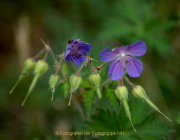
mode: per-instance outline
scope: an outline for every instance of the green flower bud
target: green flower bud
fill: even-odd
[[[57,87],[60,83],[61,77],[58,75],[51,75],[49,81],[50,88],[52,89],[52,96],[51,101],[52,101],[54,96],[55,88],[57,88]]]
[[[28,90],[28,92],[22,104],[20,105],[23,106],[24,106],[24,104],[26,101],[28,97],[33,90],[40,76],[44,74],[48,68],[48,65],[45,61],[39,60],[36,64],[34,72],[35,75]]]
[[[60,83],[61,77],[58,75],[51,75],[49,81],[50,88],[54,89],[57,88],[57,87]]]
[[[45,73],[48,68],[48,64],[44,61],[43,60],[39,60],[36,65],[35,68],[34,73],[36,74],[43,75]]]
[[[171,121],[168,117],[164,115],[154,103],[150,100],[148,96],[147,96],[145,91],[141,86],[137,85],[138,86],[134,87],[132,93],[133,91],[133,94],[136,98],[143,99],[148,105],[161,114],[167,119],[170,121]]]
[[[127,100],[128,98],[128,91],[126,87],[124,86],[118,86],[115,91],[116,96],[122,101],[126,114],[129,119],[134,130],[136,132],[135,128],[134,127],[131,119],[131,115]]]
[[[97,95],[98,95],[98,98],[101,99],[102,98],[101,89],[100,91],[101,78],[99,73],[95,73],[97,74],[91,74],[89,77],[89,79],[93,86],[95,86]]]
[[[24,78],[25,74],[27,74],[32,70],[33,70],[36,64],[36,62],[34,61],[30,58],[25,61],[23,69],[21,75],[20,75],[18,80],[11,90],[10,90],[9,94],[11,94],[14,90],[20,81]]]
[[[98,87],[100,86],[101,82],[101,78],[99,73],[95,73],[97,74],[91,74],[89,77],[89,79],[93,86]]]
[[[126,101],[128,98],[128,91],[126,87],[124,86],[118,86],[115,91],[116,96],[121,100],[125,99]]]
[[[143,88],[139,85],[135,86],[137,87],[134,87],[132,92],[135,97],[140,99],[144,99],[149,97],[147,96],[146,93]]]
[[[74,92],[75,92],[80,85],[82,81],[82,78],[78,76],[74,75],[73,74],[70,78],[71,91]]]
[[[30,58],[26,60],[24,64],[24,66],[22,72],[24,74],[28,73],[32,70],[33,70],[36,64],[37,63]]]

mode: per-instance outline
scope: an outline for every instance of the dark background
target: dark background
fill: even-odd
[[[68,99],[63,99],[63,93],[62,88],[58,88],[53,102],[50,102],[51,96],[51,91],[49,90],[48,80],[53,71],[51,59],[49,59],[50,66],[49,70],[39,81],[35,89],[28,99],[24,107],[20,106],[26,94],[33,76],[29,76],[20,83],[12,95],[7,94],[17,80],[26,59],[35,55],[44,47],[39,38],[47,39],[51,47],[56,55],[60,54],[64,51],[69,39],[80,39],[85,42],[92,44],[91,56],[98,60],[98,53],[107,46],[113,47],[131,44],[138,40],[142,40],[146,42],[147,48],[147,53],[140,58],[143,63],[144,68],[142,74],[139,78],[131,79],[134,83],[142,85],[148,92],[151,99],[160,109],[165,114],[173,120],[171,125],[178,131],[173,136],[176,140],[180,128],[176,121],[176,118],[180,109],[180,91],[179,87],[180,83],[180,67],[179,63],[180,57],[180,1],[176,0],[146,0],[148,1],[139,0],[76,0],[0,0],[0,115],[0,139],[4,140],[27,139],[39,138],[42,139],[55,137],[54,131],[63,129],[69,131],[80,121],[79,115],[75,107],[67,107]],[[69,76],[75,72],[77,68],[73,63],[67,63],[68,67],[72,72]],[[82,72],[82,76],[88,76],[89,69]],[[95,65],[97,66],[102,63],[98,61]],[[68,136],[62,139],[69,139]]]

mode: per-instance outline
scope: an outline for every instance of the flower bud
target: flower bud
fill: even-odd
[[[52,89],[52,95],[51,102],[53,100],[55,89],[60,83],[61,77],[58,75],[51,75],[49,81],[50,88]]]
[[[121,100],[125,99],[126,101],[128,98],[128,91],[126,87],[124,86],[118,86],[115,91],[116,96]]]
[[[94,73],[96,74],[91,74],[89,77],[89,79],[93,86],[95,86],[96,92],[99,99],[103,98],[102,97],[100,87],[101,82],[101,78],[99,73]]]
[[[139,85],[135,86],[137,87],[134,87],[132,92],[135,97],[140,99],[144,99],[149,97],[147,96],[146,93],[143,88]]]
[[[80,85],[82,81],[82,78],[78,76],[74,75],[73,74],[70,78],[71,91],[73,92],[77,91],[76,90]]]
[[[45,61],[39,60],[36,64],[34,72],[35,75],[28,90],[28,92],[22,104],[21,105],[21,106],[25,106],[24,105],[28,97],[33,90],[40,76],[44,74],[48,68],[48,65]]]
[[[97,74],[91,74],[89,77],[89,79],[93,86],[98,87],[99,87],[101,82],[101,78],[99,74],[100,73],[95,73]]]
[[[58,75],[51,75],[49,81],[50,88],[54,89],[57,88],[57,87],[60,83],[61,77]]]
[[[118,86],[115,91],[116,96],[122,101],[126,114],[129,119],[134,130],[136,132],[135,128],[134,127],[131,119],[131,115],[127,100],[128,98],[128,91],[126,87],[124,86]]]
[[[25,74],[29,73],[32,69],[33,70],[36,64],[36,62],[34,61],[30,58],[25,61],[23,69],[21,75],[20,75],[18,80],[11,90],[10,90],[9,94],[11,94],[14,90],[20,81],[24,78]]]
[[[133,91],[133,94],[136,98],[143,99],[143,101],[145,101],[148,105],[161,114],[167,119],[170,121],[171,121],[168,117],[163,114],[159,109],[149,98],[146,94],[146,93],[142,87],[138,85],[135,87],[134,86],[132,93]]]
[[[37,63],[30,58],[26,60],[24,64],[24,66],[22,72],[24,74],[28,73],[32,70],[33,70],[36,64]]]
[[[43,75],[45,73],[48,68],[48,64],[44,61],[43,60],[39,60],[36,65],[35,68],[34,73],[36,74]]]

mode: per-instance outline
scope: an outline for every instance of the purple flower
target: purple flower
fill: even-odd
[[[76,65],[79,67],[80,67],[81,63],[87,59],[83,56],[86,56],[86,52],[89,52],[91,50],[92,46],[91,44],[85,43],[81,41],[77,40],[69,40],[68,42],[68,46],[65,53],[64,58],[65,56],[65,60],[70,61],[70,60]]]
[[[138,77],[141,75],[143,68],[142,62],[138,59],[133,56],[141,56],[145,54],[147,50],[146,45],[144,41],[138,41],[134,43],[130,45],[126,46],[119,47],[114,49],[113,51],[109,51],[107,46],[103,51],[102,50],[99,54],[99,59],[104,62],[113,61],[110,65],[108,70],[111,80],[117,80],[119,79],[123,76],[125,68],[130,77]]]

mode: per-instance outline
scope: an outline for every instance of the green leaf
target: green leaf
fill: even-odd
[[[128,119],[125,113],[124,109],[120,111],[120,115],[115,112],[111,113],[111,110],[97,109],[97,114],[93,115],[91,115],[91,121],[85,121],[86,125],[79,127],[84,131],[88,129],[88,131],[105,132],[111,132],[124,131],[124,135],[117,136],[109,136],[109,138],[114,139],[118,139],[127,140],[125,139],[136,140],[134,139],[142,140],[161,139],[166,137],[170,137],[172,133],[171,127],[166,122],[168,121],[163,121],[158,117],[154,118],[152,113],[153,112],[146,109],[147,105],[138,103],[137,100],[133,99],[133,103],[130,104],[130,109],[133,113],[132,114],[132,118],[134,118],[135,127],[137,131],[135,132],[134,132]],[[135,107],[133,109],[132,105],[133,106]],[[149,113],[144,113],[144,112],[148,112]],[[132,103],[131,99],[129,102],[131,101]]]
[[[114,108],[115,107],[117,110],[118,108],[117,102],[118,104],[117,99],[114,93],[114,89],[107,88],[105,89],[106,93],[106,98],[110,101]]]
[[[68,73],[68,69],[66,63],[64,61],[62,68],[62,73],[65,75],[69,74]]]
[[[91,82],[86,79],[83,79],[83,82],[81,84],[82,87],[87,88],[93,88],[92,84],[90,83]]]
[[[64,98],[66,98],[69,92],[70,88],[69,84],[70,83],[66,82],[63,84],[63,88],[62,86],[64,93]]]
[[[99,35],[104,39],[117,37],[121,37],[130,33],[134,32],[134,26],[130,25],[123,21],[118,19],[112,18],[113,19],[109,19],[108,22],[106,22],[105,26],[102,33]]]
[[[94,98],[95,98],[95,96],[94,91],[95,93],[94,89],[92,89],[87,91],[86,91],[81,94],[86,96],[83,98],[85,99],[83,99],[86,110],[88,113],[89,116],[91,114],[91,110]]]

